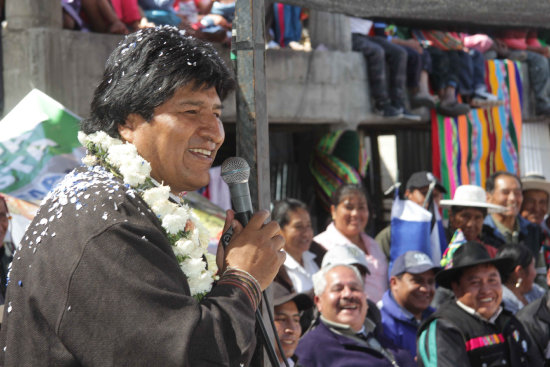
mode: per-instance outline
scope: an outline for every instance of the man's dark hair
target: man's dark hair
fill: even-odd
[[[498,172],[494,172],[491,176],[487,178],[486,182],[485,187],[487,193],[493,193],[493,192],[495,188],[495,183],[498,177],[503,176],[507,176],[515,178],[519,184],[520,188],[522,188],[522,184],[520,178],[516,175],[512,173],[505,171],[496,171]]]
[[[331,204],[336,206],[340,203],[342,199],[350,195],[355,194],[359,194],[366,198],[368,204],[367,194],[364,188],[361,184],[343,184],[335,190],[331,197]]]
[[[215,88],[221,101],[236,86],[230,70],[211,45],[188,35],[174,27],[165,26],[140,30],[125,37],[108,58],[102,81],[95,91],[91,107],[90,117],[81,121],[81,130],[88,134],[101,130],[113,137],[119,137],[117,125],[124,124],[129,114],[136,113],[140,115],[147,121],[152,120],[154,109],[170,99],[179,88],[190,85],[197,90],[204,88]]]
[[[288,224],[290,220],[289,214],[293,212],[300,208],[308,211],[306,204],[299,200],[291,198],[289,198],[274,202],[272,213],[272,219],[278,223],[281,228]]]
[[[533,260],[534,258],[533,254],[529,248],[522,244],[509,244],[500,248],[496,254],[495,258],[499,258],[506,257],[514,259],[513,266],[507,274],[502,274],[502,281],[503,283],[507,282],[515,267],[519,265],[523,269],[527,269]]]
[[[466,209],[475,209],[481,212],[483,217],[485,218],[486,217],[488,213],[488,209],[486,208],[476,207],[470,206],[472,207],[467,206],[463,206],[455,205],[453,206],[451,206],[450,211],[451,215],[455,215]]]

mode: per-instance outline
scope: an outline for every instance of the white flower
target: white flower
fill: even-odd
[[[171,202],[167,201],[157,201],[150,207],[153,211],[158,217],[162,219],[163,218],[167,215],[172,214],[175,210],[177,206],[177,205]]]
[[[98,161],[96,156],[92,155],[87,155],[83,158],[82,159],[82,163],[88,166],[94,166]]]
[[[124,178],[124,182],[130,185],[135,187],[143,184],[150,175],[151,167],[149,163],[145,161],[143,164],[139,162],[134,161],[123,165],[119,169]]]
[[[170,189],[170,188],[171,187],[162,185],[162,186],[155,187],[150,189],[147,189],[143,194],[143,198],[148,205],[151,206],[155,203],[159,201],[167,201],[169,197]]]
[[[166,230],[169,234],[176,234],[180,231],[183,231],[185,228],[185,223],[187,222],[180,220],[183,218],[179,215],[175,214],[166,214],[162,219],[162,225]]]
[[[111,146],[123,144],[121,140],[113,138],[103,131],[99,131],[92,134],[86,136],[86,134],[79,132],[79,141],[85,145],[89,142],[91,142],[105,151],[107,151]]]
[[[211,289],[212,283],[211,276],[207,272],[203,272],[197,277],[188,280],[190,288],[192,294],[199,294],[209,292]]]
[[[202,260],[201,258],[191,258],[184,260],[181,265],[180,264],[181,268],[188,278],[195,278],[199,276],[205,269],[206,265]]]
[[[203,250],[192,241],[187,239],[179,239],[175,244],[174,248],[174,252],[178,255],[178,254],[183,256],[187,255],[193,258],[200,258],[203,254]]]

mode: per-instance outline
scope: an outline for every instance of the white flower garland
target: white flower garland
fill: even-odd
[[[170,194],[170,187],[159,183],[150,177],[151,167],[149,163],[138,154],[136,147],[128,142],[124,143],[119,139],[113,138],[103,131],[98,132],[88,135],[80,131],[77,138],[88,150],[88,155],[82,159],[83,163],[89,166],[100,164],[118,176],[122,178],[125,183],[136,189],[161,222],[182,270],[187,278],[192,296],[199,300],[211,290],[213,282],[217,279],[217,267],[214,255],[208,253],[207,248],[209,236],[207,231],[202,225],[191,209],[183,203],[177,204],[169,200]]]

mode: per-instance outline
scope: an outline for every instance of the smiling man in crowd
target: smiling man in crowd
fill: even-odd
[[[430,306],[435,294],[435,275],[439,269],[426,254],[418,251],[407,251],[396,259],[392,268],[390,276],[390,288],[384,295],[382,299],[378,304],[382,317],[382,323],[385,336],[392,340],[399,347],[407,350],[416,357],[416,333],[421,322],[435,311]]]
[[[546,267],[543,255],[540,251],[542,239],[542,233],[540,227],[536,224],[529,221],[520,215],[520,211],[524,200],[521,180],[515,175],[511,173],[503,171],[497,171],[489,177],[486,181],[487,202],[493,204],[504,206],[508,209],[503,212],[498,212],[487,215],[484,221],[481,238],[481,242],[485,244],[490,245],[498,249],[506,244],[519,245],[527,246],[531,251],[536,260],[537,282],[540,286],[545,286]]]
[[[279,349],[277,349],[279,361],[281,366],[285,366],[284,361],[285,357],[290,367],[294,366],[298,367],[294,353],[300,339],[302,332],[300,321],[301,313],[313,307],[313,303],[310,297],[303,293],[292,293],[284,286],[275,282],[273,286],[274,321],[282,348],[284,354],[281,354]]]
[[[407,351],[396,348],[390,340],[384,337],[374,323],[366,317],[368,309],[367,297],[364,291],[363,280],[357,268],[351,265],[334,264],[323,268],[313,276],[315,297],[314,301],[321,316],[321,321],[318,326],[303,336],[296,351],[300,363],[306,367],[337,366],[353,366],[366,365],[374,367],[391,366],[398,366],[402,367],[414,365],[412,357]]]
[[[422,367],[470,366],[474,367],[491,366],[541,366],[542,362],[535,352],[535,348],[521,323],[512,314],[501,307],[502,295],[501,273],[508,271],[513,265],[513,260],[505,257],[496,259],[491,258],[483,245],[473,241],[469,241],[449,251],[443,261],[447,266],[437,274],[436,280],[440,286],[452,289],[456,300],[445,303],[421,325],[418,335],[418,365]]]

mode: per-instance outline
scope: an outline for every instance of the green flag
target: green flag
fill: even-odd
[[[37,89],[32,89],[0,122],[0,191],[29,201],[40,200],[71,170],[79,165],[85,151],[81,146],[77,138],[80,118],[53,99]]]

